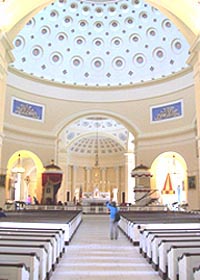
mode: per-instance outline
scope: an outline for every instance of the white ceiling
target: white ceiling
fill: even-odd
[[[92,116],[94,117],[83,118],[77,121],[66,127],[65,134],[65,144],[68,148],[68,152],[72,154],[81,155],[90,155],[98,153],[100,155],[118,155],[125,152],[127,147],[128,139],[129,134],[127,129],[122,125],[113,119],[102,117]]]
[[[9,66],[16,69],[23,73],[27,73],[33,77],[37,77],[41,79],[74,86],[101,87],[130,85],[163,78],[178,72],[187,67],[186,61],[189,47],[185,39],[173,23],[169,20],[157,10],[142,0],[100,1],[88,1],[60,0],[51,4],[31,19],[14,40],[14,48],[13,53],[16,61]]]

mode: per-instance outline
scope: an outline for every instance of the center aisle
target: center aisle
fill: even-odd
[[[109,235],[109,216],[99,215],[83,215],[83,221],[68,247],[66,247],[66,251],[52,275],[51,280],[79,280],[77,279],[86,280],[115,280],[132,280],[136,279],[145,280],[162,280],[147,262],[138,252],[138,247],[134,247],[126,237],[120,232],[118,240],[110,240]]]

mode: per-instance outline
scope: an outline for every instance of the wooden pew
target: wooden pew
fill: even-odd
[[[200,266],[197,267],[193,269],[193,274],[194,280],[199,280],[200,278]]]
[[[200,253],[194,253],[192,254],[188,253],[184,253],[178,260],[179,279],[180,280],[189,280],[193,279],[193,270],[194,268],[199,266],[200,262]]]
[[[139,246],[140,242],[140,233],[142,230],[151,228],[152,229],[166,229],[174,227],[172,228],[180,229],[184,227],[191,228],[195,228],[200,230],[200,223],[187,223],[187,221],[184,222],[186,223],[175,223],[175,220],[174,223],[167,222],[163,220],[164,223],[160,222],[162,221],[155,223],[148,223],[144,224],[140,223],[134,223],[133,226],[132,231],[133,229],[132,237],[133,235],[133,244]]]
[[[11,263],[7,262],[9,263],[0,263],[0,273],[1,279],[10,280],[29,280],[29,271],[25,264],[21,263]]]
[[[158,251],[159,257],[159,262],[158,266],[159,274],[161,277],[161,278],[165,279],[168,274],[168,257],[167,253],[171,246],[174,245],[187,245],[189,246],[191,244],[199,246],[200,244],[200,242],[199,241],[195,241],[195,239],[187,240],[189,239],[183,240],[185,239],[180,239],[173,243],[167,240],[167,242],[164,241],[159,244],[159,253]]]
[[[119,226],[126,236],[132,241],[134,245],[139,245],[140,237],[140,231],[146,228],[158,229],[161,228],[169,228],[171,225],[175,228],[181,228],[186,222],[188,225],[188,227],[195,228],[200,228],[199,219],[199,215],[195,213],[186,212],[164,211],[131,211],[127,212],[121,212],[121,220]]]
[[[17,222],[10,224],[12,223],[6,222],[1,222],[1,227],[11,227],[24,228],[31,227],[29,228],[44,229],[53,229],[57,230],[61,228],[64,232],[64,240],[66,245],[68,245],[70,242],[73,235],[72,232],[74,227],[71,228],[70,223],[66,224],[62,224],[56,223],[58,224],[42,223],[31,223],[25,222],[27,223],[21,223]]]
[[[27,241],[31,240],[31,242],[35,240],[40,242],[40,244],[42,244],[41,241],[44,242],[50,242],[51,246],[48,246],[47,250],[48,250],[51,263],[51,269],[53,270],[55,269],[57,254],[58,249],[57,246],[56,240],[54,235],[39,235],[39,236],[31,234],[25,233],[27,234],[21,233],[7,233],[9,232],[4,233],[0,232],[0,240],[4,240],[6,239]],[[51,248],[52,246],[52,250]],[[52,259],[51,257],[52,255]]]
[[[0,226],[0,233],[3,232],[9,232],[13,233],[13,232],[33,234],[37,236],[44,235],[51,235],[51,234],[55,235],[58,241],[59,247],[59,257],[62,257],[62,255],[65,251],[64,230],[63,232],[63,229],[51,229],[39,228],[41,229],[34,228],[30,228],[6,227],[1,227],[1,223]],[[58,258],[57,263],[59,260]]]
[[[166,275],[167,279],[172,280],[177,280],[179,275],[178,268],[178,258],[180,258],[181,257],[183,253],[200,253],[200,243],[194,241],[192,242],[186,242],[187,246],[186,244],[185,246],[183,241],[182,243],[183,245],[178,245],[174,246],[174,245],[170,247],[170,248],[167,252],[167,267],[165,270],[167,272]],[[164,269],[160,268],[163,270],[164,272]],[[197,245],[192,245],[195,244]],[[191,244],[188,244],[189,243]]]
[[[82,213],[81,211],[75,216],[77,217],[75,217],[69,221],[69,242],[65,242],[66,245],[68,245],[71,240],[73,236],[77,230],[82,221]]]
[[[40,265],[39,269],[40,273],[40,280],[44,280],[49,278],[48,270],[48,252],[45,247],[44,245],[32,245],[26,244],[28,245],[18,244],[10,244],[11,242],[8,244],[4,244],[3,241],[0,241],[0,252],[9,252],[28,253],[32,253],[32,252],[37,254],[40,260]]]
[[[1,246],[12,244],[14,249],[16,252],[16,246],[20,245],[17,250],[24,250],[24,244],[26,248],[35,245],[42,244],[45,248],[47,252],[46,257],[46,262],[41,261],[40,270],[41,280],[49,279],[52,273],[55,268],[56,263],[58,263],[60,258],[65,251],[65,245],[68,245],[75,232],[80,224],[82,220],[82,211],[71,211],[70,213],[67,211],[58,211],[24,211],[9,213],[6,218],[1,219],[0,227],[0,252],[1,250]],[[6,249],[11,253],[11,247]],[[44,256],[39,257],[43,260]]]
[[[200,233],[200,228],[187,228],[187,224],[186,223],[185,228],[183,224],[183,228],[178,229],[176,228],[172,228],[173,225],[172,225],[167,229],[150,229],[152,228],[141,230],[140,233],[140,237],[139,250],[142,255],[146,258],[147,253],[147,249],[148,245],[147,245],[150,240],[149,235],[152,234],[163,234],[163,235],[169,232],[175,234],[181,232],[192,232],[194,233],[199,231]]]
[[[166,232],[163,231],[168,231],[169,228],[171,232],[167,234],[172,237],[167,237],[175,240],[183,238],[179,236],[187,235],[187,239],[190,238],[193,240],[197,240],[200,239],[200,234],[198,232],[200,231],[199,214],[187,212],[161,211],[156,212],[152,211],[148,213],[144,211],[136,211],[132,212],[121,213],[122,220],[119,226],[121,229],[134,245],[139,245],[139,250],[149,261],[153,260],[153,265],[154,269],[158,270],[159,269],[159,273],[165,278],[166,274],[158,267],[159,261],[159,251],[158,246],[160,241],[156,241],[159,243],[154,243],[153,234],[146,237],[143,233],[149,229],[159,232],[159,234],[165,236]],[[166,251],[162,260],[165,261],[167,255]],[[194,237],[195,233],[199,235]],[[163,230],[162,234],[159,231]],[[172,230],[175,233],[171,233]],[[147,252],[147,247],[148,249],[149,252]],[[151,250],[151,245],[153,246]],[[155,257],[155,264],[154,262]]]
[[[64,235],[65,244],[68,245],[72,238],[75,232],[82,221],[82,211],[76,211],[63,211],[60,210],[56,211],[23,211],[19,213],[17,212],[8,213],[6,218],[1,218],[1,222],[0,227],[12,227],[25,228],[50,229],[63,229]]]
[[[159,244],[160,246],[161,242],[172,241],[171,245],[175,244],[172,242],[176,242],[178,240],[185,240],[185,241],[189,240],[193,240],[200,241],[200,236],[196,236],[192,235],[184,236],[177,235],[171,236],[173,235],[169,236],[165,235],[167,236],[154,236],[153,240],[152,241],[152,266],[157,272],[159,265]]]
[[[0,263],[9,263],[24,263],[29,270],[30,276],[30,280],[36,280],[40,279],[39,276],[39,262],[40,262],[39,258],[36,253],[20,253],[14,252],[16,253],[10,252],[0,252]],[[1,278],[1,274],[0,276]]]
[[[156,251],[155,253],[156,249],[158,253],[159,246],[159,242],[160,243],[162,239],[174,239],[177,237],[178,240],[181,237],[190,237],[194,236],[199,238],[200,240],[200,231],[176,231],[174,232],[168,231],[164,232],[160,232],[150,233],[147,238],[146,243],[147,250],[146,252],[147,256],[146,257],[148,262],[150,263],[152,262],[153,250],[155,255]]]

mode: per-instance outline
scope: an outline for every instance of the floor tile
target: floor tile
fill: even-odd
[[[83,215],[83,221],[73,238],[69,246],[66,247],[66,251],[52,275],[51,280],[95,280],[115,280],[132,280],[136,279],[143,280],[162,280],[158,275],[141,255],[138,250],[138,247],[134,247],[128,239],[120,232],[118,240],[110,240],[109,235],[109,217],[106,215]]]

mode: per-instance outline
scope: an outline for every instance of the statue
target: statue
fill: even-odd
[[[93,198],[99,198],[99,190],[97,185],[94,189],[93,194]]]

